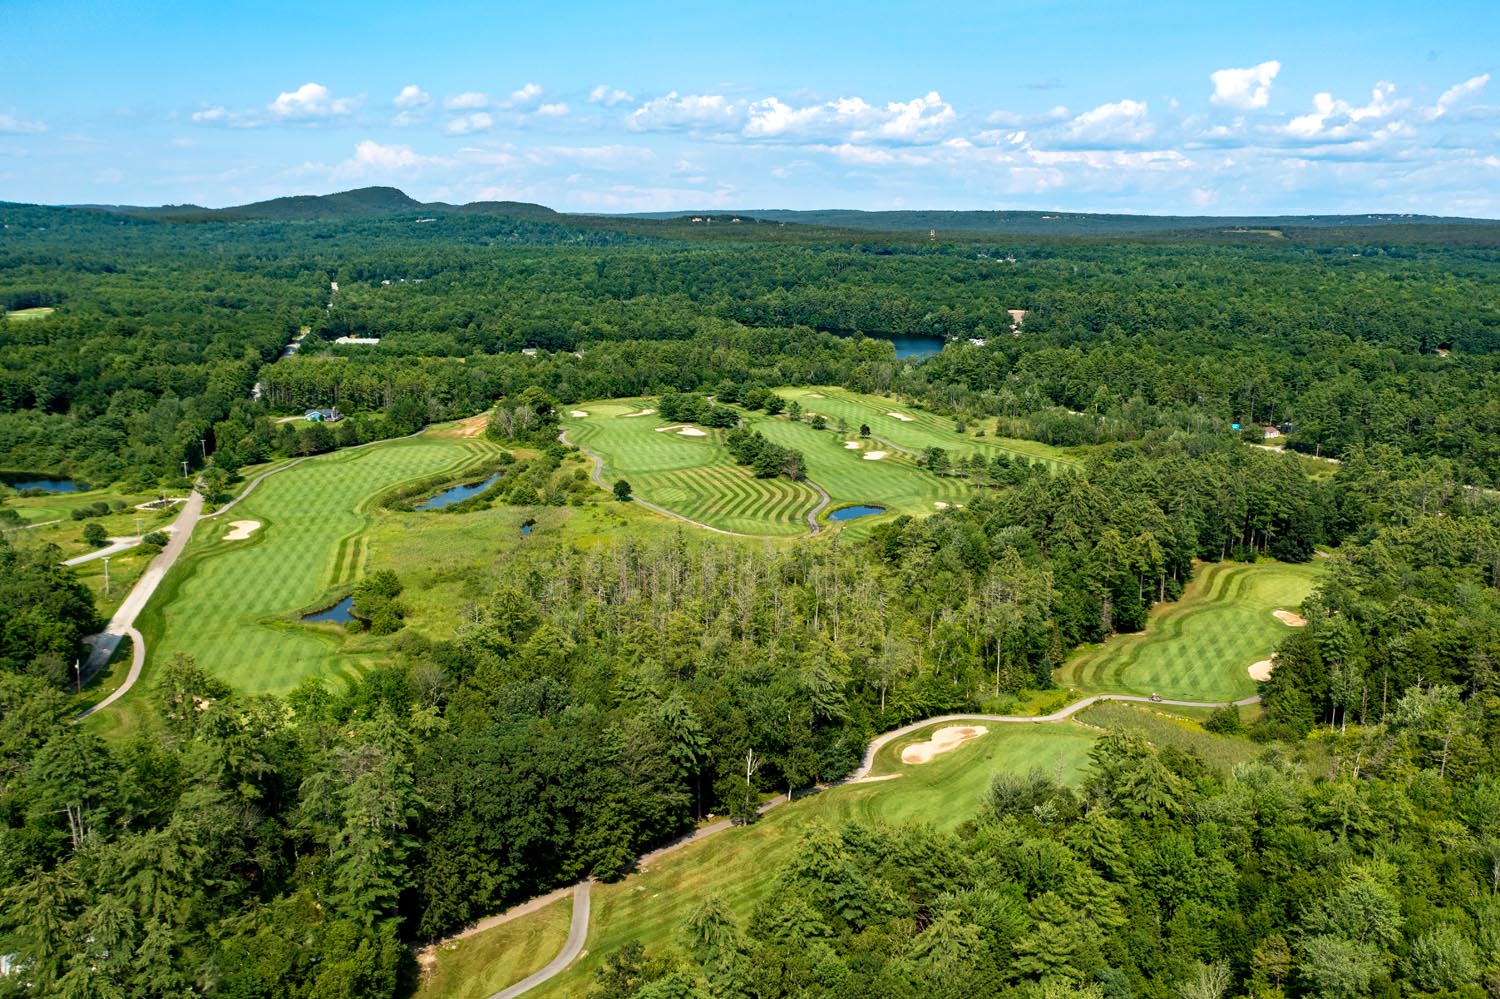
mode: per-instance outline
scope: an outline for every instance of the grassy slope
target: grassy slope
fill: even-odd
[[[774,810],[754,825],[733,829],[686,847],[618,883],[595,887],[586,955],[564,973],[532,993],[539,998],[583,995],[604,958],[629,940],[638,938],[652,950],[674,946],[677,929],[706,895],[719,894],[741,919],[773,889],[775,871],[791,856],[804,829],[819,820],[835,825],[857,818],[898,822],[924,821],[949,828],[972,816],[995,772],[1024,772],[1035,766],[1077,775],[1096,734],[1083,726],[1062,726],[998,728],[923,767],[909,767],[896,762],[897,745],[887,746],[878,765],[905,774],[901,779],[831,789]]]
[[[456,472],[492,456],[497,449],[482,440],[450,440],[426,436],[320,457],[266,480],[228,517],[201,523],[189,551],[141,619],[152,663],[176,652],[188,652],[239,689],[252,692],[285,692],[309,675],[327,676],[356,666],[335,654],[341,632],[334,625],[305,626],[296,622],[297,613],[357,579],[369,568],[371,526],[385,514],[374,509],[373,498],[392,485],[421,477]],[[262,527],[247,541],[225,542],[229,519],[261,521]]]
[[[1163,697],[1206,700],[1235,699],[1255,694],[1258,685],[1246,674],[1249,664],[1270,657],[1276,643],[1290,631],[1270,613],[1276,608],[1294,609],[1311,591],[1322,568],[1318,565],[1217,563],[1199,565],[1180,601],[1155,607],[1146,632],[1112,637],[1104,644],[1084,649],[1056,672],[1056,683],[1093,692],[1160,693]]]
[[[539,970],[556,956],[566,942],[572,911],[572,898],[564,898],[523,919],[512,921],[485,933],[438,948],[435,967],[414,994],[414,999],[429,999],[440,996],[456,999],[483,999]]]

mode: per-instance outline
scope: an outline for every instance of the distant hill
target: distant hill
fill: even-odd
[[[1401,225],[1494,225],[1494,220],[1388,213],[1349,215],[1281,216],[1169,216],[1026,211],[891,211],[762,209],[740,212],[686,213],[680,212],[634,213],[630,217],[685,222],[695,217],[721,221],[735,217],[848,230],[911,232],[933,231],[941,237],[959,233],[998,233],[1076,235],[1210,230],[1235,231],[1322,228],[1356,228]]]
[[[485,201],[459,205],[419,202],[394,187],[370,187],[331,194],[292,196],[219,209],[184,204],[153,207],[90,205],[74,207],[121,216],[165,222],[352,220],[436,216],[502,217],[658,238],[703,240],[861,240],[864,232],[907,243],[931,235],[941,240],[1004,235],[1033,237],[1228,240],[1284,238],[1298,242],[1352,239],[1399,242],[1430,242],[1493,245],[1500,240],[1500,222],[1485,219],[1392,213],[1340,215],[1191,216],[1022,211],[888,211],[767,209],[706,213],[661,212],[612,215],[566,214],[538,204],[508,201]]]

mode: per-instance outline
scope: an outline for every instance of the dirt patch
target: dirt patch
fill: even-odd
[[[677,431],[677,435],[689,437],[706,437],[707,435],[705,431],[695,428],[689,427],[685,427]]]
[[[1284,624],[1290,627],[1298,628],[1307,626],[1307,622],[1304,618],[1297,614],[1286,610],[1279,609],[1272,612],[1274,616]]]
[[[914,422],[914,418],[907,415],[895,412],[887,412],[887,416],[903,422]]]
[[[847,441],[843,443],[845,448],[851,450],[860,450],[862,447],[862,443],[858,441]]]
[[[1272,660],[1262,660],[1252,664],[1248,668],[1248,673],[1251,678],[1258,682],[1265,682],[1270,679],[1274,666]]]
[[[863,456],[863,460],[879,460],[883,459],[887,456],[887,452],[878,450],[866,452]]]
[[[459,421],[455,429],[455,436],[462,438],[472,438],[481,435],[485,430],[488,420],[487,414],[481,414]]]
[[[633,413],[624,414],[624,417],[641,417],[655,414],[657,410],[653,408],[645,408]]]
[[[247,539],[262,526],[259,521],[249,520],[238,520],[230,523],[231,531],[224,535],[223,540],[234,541]]]
[[[571,410],[569,414],[571,418],[585,418],[589,415],[586,411],[578,410]]]
[[[928,763],[938,755],[951,751],[963,743],[986,734],[988,730],[986,726],[947,726],[934,732],[927,741],[910,745],[904,748],[901,755],[902,763],[916,765]]]

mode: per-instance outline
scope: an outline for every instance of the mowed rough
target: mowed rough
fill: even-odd
[[[367,532],[380,512],[373,508],[376,496],[396,483],[460,471],[498,453],[495,446],[479,439],[433,439],[425,436],[317,457],[266,479],[235,511],[237,518],[259,521],[262,526],[247,539],[224,541],[226,524],[211,520],[201,523],[188,551],[143,619],[151,664],[161,663],[175,653],[184,652],[243,692],[286,692],[308,676],[328,677],[357,668],[357,662],[339,662],[336,637],[297,624],[295,613],[335,587],[351,584],[365,571],[369,554]]]

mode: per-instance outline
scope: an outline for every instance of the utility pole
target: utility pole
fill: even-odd
[[[206,438],[200,438],[200,449],[201,449],[203,458],[206,460]]]
[[[109,597],[110,590],[109,557],[105,556],[102,560],[104,565],[105,589],[105,595]]]
[[[81,694],[81,661],[75,658],[76,693]]]
[[[181,462],[183,469],[183,474],[184,478],[188,478],[188,463],[186,459]]]

